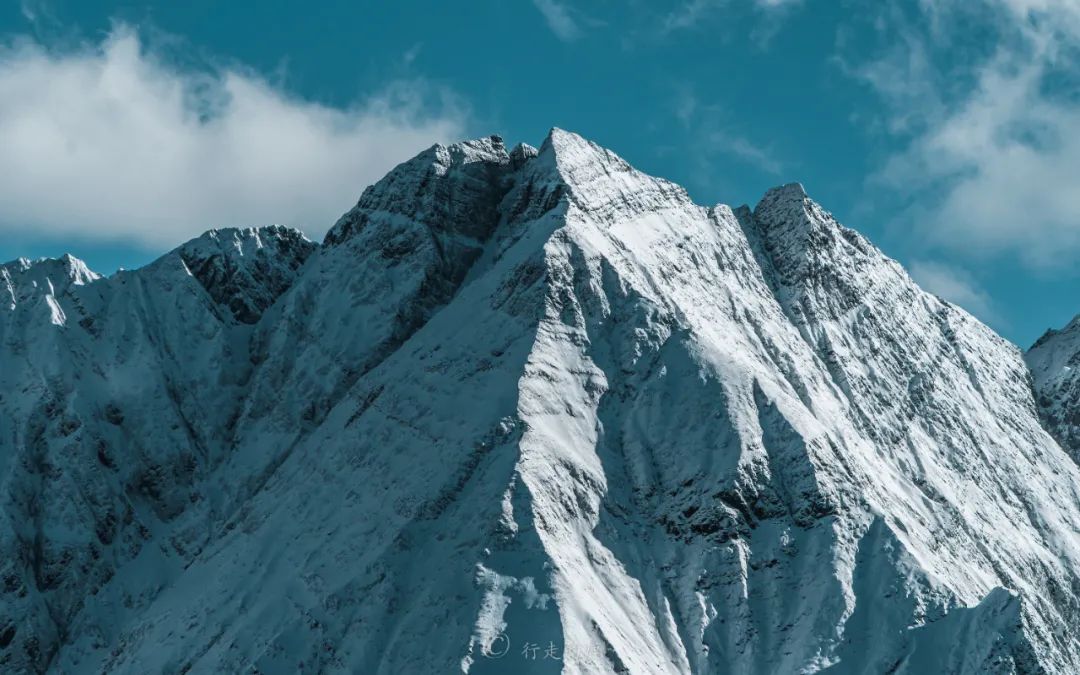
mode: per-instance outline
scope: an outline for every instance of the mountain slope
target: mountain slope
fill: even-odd
[[[1030,348],[1025,357],[1032,373],[1040,411],[1048,429],[1066,451],[1080,463],[1080,315],[1062,329],[1048,331]]]
[[[295,232],[271,229],[213,232],[172,252],[144,268],[102,280],[73,258],[5,264],[2,274],[13,301],[0,314],[0,497],[5,517],[0,522],[0,576],[0,634],[7,635],[0,663],[11,671],[42,670],[69,635],[68,628],[90,596],[106,586],[127,560],[167,545],[174,555],[184,550],[182,539],[169,529],[169,522],[205,497],[198,485],[221,461],[227,449],[222,432],[236,413],[251,367],[246,346],[251,328],[233,318],[232,309],[264,303],[297,257],[276,245],[276,238],[296,243]],[[255,275],[272,286],[264,288],[250,281],[224,291],[239,278],[254,278],[241,270],[247,262],[259,268]],[[237,245],[200,256],[227,239]],[[195,277],[187,264],[198,262],[202,277]],[[266,261],[273,261],[274,274],[263,276]],[[210,273],[215,266],[229,274]]]
[[[920,290],[899,266],[791,185],[770,191],[754,210],[696,206],[679,186],[637,172],[619,157],[573,134],[554,129],[541,147],[506,150],[498,137],[430,149],[371,187],[316,248],[281,230],[254,233],[281,242],[266,253],[281,264],[249,264],[247,254],[202,270],[185,248],[142,270],[95,281],[84,274],[55,300],[67,320],[57,325],[49,301],[20,300],[1,320],[4,401],[5,514],[14,531],[0,545],[19,554],[4,572],[16,588],[0,595],[0,638],[16,627],[0,653],[5,668],[67,672],[491,672],[644,673],[1074,672],[1080,665],[1075,626],[1080,618],[1080,470],[1041,427],[1020,352],[962,311]],[[110,498],[135,514],[116,527],[124,546],[86,543]],[[151,490],[131,479],[98,479],[94,446],[126,475],[157,467]],[[55,399],[83,425],[72,435],[47,406]],[[45,496],[57,506],[38,515],[30,505]],[[137,354],[144,380],[124,375]],[[59,585],[44,584],[40,569],[52,569]],[[144,445],[182,456],[158,458]]]

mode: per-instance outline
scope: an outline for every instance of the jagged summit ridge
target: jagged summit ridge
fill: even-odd
[[[42,258],[35,260],[22,258],[0,265],[0,273],[9,291],[14,294],[16,288],[23,288],[25,293],[37,288],[47,289],[51,282],[54,288],[72,285],[84,285],[97,280],[100,276],[88,268],[83,261],[68,254],[56,258]]]
[[[174,250],[188,272],[199,281],[215,303],[227,308],[233,317],[241,323],[254,324],[265,310],[292,284],[299,269],[318,246],[297,230],[280,226],[256,228],[212,230]]]
[[[499,672],[510,669],[598,673],[947,672],[1074,672],[1077,668],[1080,471],[1041,428],[1019,353],[967,314],[920,290],[900,267],[790,184],[770,191],[754,210],[698,206],[678,185],[640,173],[612,152],[557,128],[536,150],[491,137],[427,150],[369,188],[317,246],[288,231],[217,231],[189,243],[150,266],[67,290],[55,298],[68,319],[63,331],[30,306],[0,315],[0,504],[0,667],[17,671]],[[557,647],[559,660],[522,660],[525,643]],[[513,651],[491,658],[506,640]]]
[[[67,317],[57,298],[63,296],[69,288],[83,286],[99,279],[98,275],[89,269],[84,262],[66,253],[59,258],[43,258],[32,261],[23,257],[0,266],[0,296],[9,312],[13,312],[22,305],[33,305],[40,308],[41,313],[48,316],[51,324],[58,326],[66,325]]]
[[[328,233],[324,243],[335,246],[363,226],[371,213],[394,214],[423,222],[431,227],[482,240],[494,216],[492,202],[497,202],[501,174],[508,173],[510,158],[501,139],[496,136],[447,146],[437,144],[393,169],[380,181],[365,190],[356,207],[342,217]]]
[[[86,283],[99,277],[90,270],[83,261],[69,254],[65,254],[57,258],[41,258],[34,260],[23,257],[0,265],[1,268],[10,272],[26,272],[36,268],[43,269],[59,269],[64,271],[66,275],[81,283]]]

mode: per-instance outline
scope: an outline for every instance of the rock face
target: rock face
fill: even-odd
[[[754,209],[698,206],[677,185],[639,173],[618,157],[575,135],[554,129],[541,148],[506,149],[498,137],[430,149],[370,187],[318,246],[283,228],[212,232],[142,269],[100,280],[73,259],[4,265],[0,324],[0,671],[59,672],[877,673],[1078,672],[1080,662],[1080,469],[1041,426],[1022,353],[967,314],[918,288],[901,268],[791,185],[771,190]]]
[[[1048,331],[1031,347],[1025,357],[1032,372],[1038,404],[1047,429],[1072,456],[1080,463],[1080,314],[1062,329]]]
[[[202,236],[183,245],[176,251],[190,273],[204,288],[216,305],[227,309],[237,321],[247,324],[255,324],[264,312],[292,283],[299,268],[317,246],[298,232],[278,225],[266,228],[241,230],[211,230]]]

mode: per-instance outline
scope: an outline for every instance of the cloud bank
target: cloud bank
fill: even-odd
[[[894,47],[880,58],[850,70],[876,90],[892,110],[886,126],[890,132],[906,140],[905,149],[888,160],[873,182],[905,197],[910,205],[901,225],[913,229],[930,244],[967,256],[1012,256],[1032,269],[1060,269],[1073,264],[1080,249],[1080,191],[1076,188],[1080,169],[1080,58],[1080,4],[1072,0],[920,0],[920,15],[913,19],[894,9],[883,11],[878,23]],[[967,35],[990,36],[972,44]]]
[[[26,39],[0,47],[0,192],[0,234],[32,231],[45,236],[127,239],[154,247],[172,246],[211,227],[288,224],[319,237],[356,200],[362,190],[396,164],[437,141],[454,140],[464,135],[466,113],[444,99],[433,114],[425,109],[432,92],[421,83],[399,83],[345,110],[298,99],[258,76],[235,67],[220,67],[208,72],[181,68],[146,47],[132,28],[120,24],[100,43],[62,52]]]

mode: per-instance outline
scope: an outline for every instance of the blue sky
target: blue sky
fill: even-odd
[[[815,200],[905,264],[924,286],[963,306],[1023,347],[1080,311],[1080,68],[1080,8],[1070,0],[679,0],[675,2],[546,0],[254,3],[25,0],[0,7],[0,241],[0,259],[73,253],[101,272],[140,265],[211,226],[295,224],[316,238],[387,168],[435,142],[500,132],[510,142],[539,143],[552,125],[571,129],[615,150],[640,169],[682,183],[700,203],[753,204],[769,186],[800,180]]]

